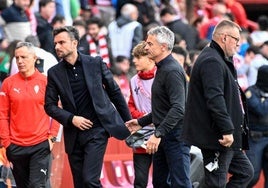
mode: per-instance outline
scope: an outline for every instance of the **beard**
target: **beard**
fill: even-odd
[[[71,55],[73,52],[72,51],[68,51],[67,53],[62,52],[64,51],[57,50],[56,52],[58,57],[64,59]]]

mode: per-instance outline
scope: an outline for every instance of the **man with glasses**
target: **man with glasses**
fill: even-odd
[[[216,25],[210,45],[203,50],[197,59],[195,64],[192,70],[186,107],[182,137],[185,142],[200,148],[202,152],[205,172],[205,187],[221,188],[228,187],[241,187],[246,188],[253,176],[253,168],[243,150],[248,148],[248,134],[246,100],[245,96],[237,82],[237,76],[235,68],[232,61],[232,57],[236,52],[239,41],[241,28],[235,23],[227,20],[223,20]],[[228,172],[231,176],[228,181]]]
[[[58,132],[59,125],[52,123],[50,117],[45,113],[44,106],[45,89],[47,82],[47,78],[35,68],[35,63],[37,59],[35,52],[35,48],[31,43],[25,42],[19,42],[15,49],[15,57],[19,72],[5,79],[0,92],[0,133],[1,143],[6,149],[6,154],[8,159],[12,164],[12,170],[16,183],[16,187],[21,188],[43,188],[47,187],[47,181],[49,177],[50,167],[50,156],[53,145]]]
[[[48,114],[63,125],[64,133],[65,148],[69,161],[73,177],[74,188],[98,188],[102,187],[100,183],[100,178],[104,155],[109,137],[113,136],[118,139],[126,139],[130,134],[124,123],[131,118],[128,107],[119,87],[114,80],[112,74],[108,68],[106,63],[98,56],[94,57],[78,53],[77,49],[79,38],[79,34],[76,28],[71,26],[57,28],[53,32],[55,49],[60,62],[48,70],[48,82],[45,97],[45,109]],[[62,108],[57,105],[60,99]]]

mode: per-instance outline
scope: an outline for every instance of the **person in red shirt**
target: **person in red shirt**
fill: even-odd
[[[19,42],[15,49],[15,57],[19,72],[5,79],[0,90],[0,136],[2,143],[1,143],[6,149],[6,154],[8,159],[12,164],[12,170],[16,183],[16,187],[45,187],[49,176],[51,155],[50,156],[54,141],[56,141],[56,136],[58,132],[59,124],[54,124],[49,116],[45,112],[44,107],[45,89],[47,82],[46,76],[39,72],[35,67],[35,63],[37,58],[33,44],[26,42]]]

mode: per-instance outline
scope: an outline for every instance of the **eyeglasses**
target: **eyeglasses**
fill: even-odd
[[[225,34],[228,36],[232,38],[237,42],[235,43],[238,43],[240,39],[237,37],[231,36],[233,35]]]

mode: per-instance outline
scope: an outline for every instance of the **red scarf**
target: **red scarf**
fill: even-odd
[[[99,34],[96,40],[94,40],[91,36],[87,35],[87,40],[89,44],[89,54],[94,57],[97,56],[98,56],[102,57],[104,62],[106,62],[107,66],[110,67],[110,63],[108,47],[105,35]],[[98,47],[95,42],[95,41],[98,41]]]

